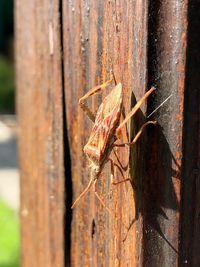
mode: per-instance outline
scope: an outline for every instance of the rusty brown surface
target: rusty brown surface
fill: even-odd
[[[17,98],[18,114],[20,129],[20,139],[19,143],[21,176],[21,265],[23,267],[39,266],[58,267],[64,266],[64,179],[63,156],[63,132],[62,87],[60,32],[59,1],[28,1],[18,0],[15,4],[16,54]]]
[[[199,249],[200,234],[199,221],[199,121],[199,58],[198,54],[200,38],[194,28],[199,28],[198,0],[191,0],[188,5],[188,0],[160,1],[89,1],[77,0],[53,2],[26,1],[18,0],[16,6],[18,111],[21,128],[20,153],[22,176],[22,206],[21,210],[22,228],[22,266],[64,266],[64,248],[68,259],[69,247],[70,212],[66,213],[68,217],[64,238],[63,222],[64,202],[64,169],[67,174],[69,167],[66,155],[67,142],[66,127],[68,131],[70,149],[73,191],[73,201],[81,193],[88,183],[90,176],[87,160],[83,153],[83,148],[89,137],[92,125],[78,105],[78,99],[92,87],[110,79],[109,73],[113,68],[116,78],[123,84],[123,117],[150,86],[154,85],[158,89],[124,129],[122,135],[122,141],[130,140],[145,121],[147,115],[172,93],[170,100],[151,117],[158,122],[157,126],[150,126],[136,145],[130,150],[126,148],[117,148],[111,156],[115,163],[123,165],[125,178],[130,176],[136,188],[127,183],[116,186],[110,184],[110,164],[106,165],[98,182],[98,192],[114,214],[110,215],[90,191],[87,195],[73,211],[71,226],[71,266],[153,266],[200,266]],[[103,93],[92,97],[87,101],[95,112],[102,100],[111,88],[107,88]],[[65,187],[70,196],[71,185],[71,178],[67,176]],[[122,180],[122,174],[116,170],[114,176],[115,180]],[[67,208],[71,203],[70,197],[67,198]],[[62,108],[66,109],[67,120]],[[62,18],[62,26],[60,29],[60,18]],[[62,75],[62,63],[65,69]],[[63,63],[61,57],[63,47]],[[64,95],[61,94],[64,85]],[[62,17],[58,18],[61,11]]]
[[[84,1],[73,1],[69,2],[63,1],[64,55],[65,87],[67,114],[67,119],[71,149],[73,184],[73,197],[76,198],[88,183],[90,175],[87,161],[83,153],[83,147],[86,143],[90,133],[92,125],[78,105],[78,99],[92,87],[109,79],[109,71],[113,69],[118,81],[122,82],[123,88],[124,114],[130,111],[133,91],[137,100],[147,91],[147,26],[148,21],[146,1],[122,1],[94,1],[90,2]],[[110,166],[107,164],[98,183],[98,192],[102,197],[109,208],[115,212],[115,217],[110,215],[94,196],[92,192],[88,194],[74,210],[71,231],[71,252],[72,266],[141,266],[143,260],[142,247],[143,232],[142,223],[143,219],[140,210],[140,192],[136,193],[137,204],[134,200],[134,193],[130,184],[122,185],[114,187],[110,185]],[[117,157],[112,155],[113,160],[121,162],[125,169],[124,174],[128,178],[129,169],[137,165],[135,171],[138,181],[142,180],[144,175],[143,171],[144,167],[143,141],[133,152],[136,156],[133,163],[129,166],[130,149],[124,148],[116,150]],[[90,106],[96,111],[102,99],[101,94],[89,100]],[[144,119],[145,106],[137,117],[141,118],[136,125],[137,129]],[[130,138],[129,131],[130,125],[128,124],[123,133],[125,141]],[[121,174],[115,173],[115,179],[122,179]],[[109,87],[102,95],[105,96],[109,91]],[[127,235],[127,228],[132,224]],[[134,219],[137,214],[137,219],[134,224]],[[122,241],[127,236],[126,241]]]
[[[183,263],[180,251],[180,232],[181,178],[183,151],[183,140],[184,97],[186,64],[187,18],[187,1],[150,1],[149,6],[146,1],[101,1],[97,3],[84,1],[72,1],[63,5],[65,87],[67,110],[67,118],[71,147],[73,183],[73,195],[75,199],[87,184],[89,177],[87,162],[82,150],[90,133],[91,124],[77,105],[79,97],[92,87],[109,78],[109,70],[113,68],[118,80],[122,82],[124,90],[124,113],[129,112],[132,101],[132,91],[138,100],[144,93],[148,86],[155,85],[158,90],[150,100],[149,113],[172,93],[171,99],[153,116],[158,122],[158,126],[154,128],[150,127],[147,133],[131,151],[127,149],[118,149],[116,153],[123,166],[127,166],[124,176],[128,176],[128,170],[137,187],[135,191],[130,185],[122,185],[115,188],[110,187],[110,169],[108,165],[102,174],[98,189],[108,206],[115,211],[119,219],[114,220],[98,202],[91,192],[73,212],[71,253],[72,257],[72,266],[78,266],[82,264],[86,266],[176,266]],[[132,124],[127,126],[123,136],[124,140],[132,136],[145,119],[145,107],[142,108]],[[101,102],[101,96],[96,96],[88,101],[95,111]],[[125,242],[122,241],[126,231],[124,224],[131,226]],[[120,180],[120,174],[116,173],[115,178]]]

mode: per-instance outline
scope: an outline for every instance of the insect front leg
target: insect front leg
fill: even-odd
[[[85,100],[90,96],[91,96],[101,91],[105,88],[112,83],[113,79],[112,77],[111,79],[107,81],[100,85],[94,87],[87,92],[84,96],[79,99],[79,104],[80,106],[92,122],[95,122],[95,116],[94,114],[88,106],[84,101]]]

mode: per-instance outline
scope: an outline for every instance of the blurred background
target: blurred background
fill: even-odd
[[[0,267],[15,267],[19,266],[19,220],[18,216],[19,206],[19,176],[17,158],[17,139],[18,131],[15,104],[15,89],[14,66],[14,29],[13,6],[13,0],[0,0]]]

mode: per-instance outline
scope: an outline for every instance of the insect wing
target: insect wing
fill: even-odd
[[[121,84],[118,84],[104,100],[102,104],[100,106],[97,112],[97,115],[95,121],[89,140],[84,149],[84,151],[88,156],[94,160],[99,162],[103,156],[107,146],[108,146],[111,139],[119,122],[121,112],[122,96],[122,89]]]

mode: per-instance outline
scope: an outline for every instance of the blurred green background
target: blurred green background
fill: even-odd
[[[13,50],[14,44],[13,9],[13,0],[0,0],[0,115],[11,114],[15,114],[15,94],[14,71],[14,55]],[[17,211],[8,206],[9,205],[0,198],[0,267],[19,267],[19,221]]]
[[[19,227],[18,216],[16,212],[9,207],[6,203],[1,200],[0,201],[0,267],[18,267],[19,265]]]

